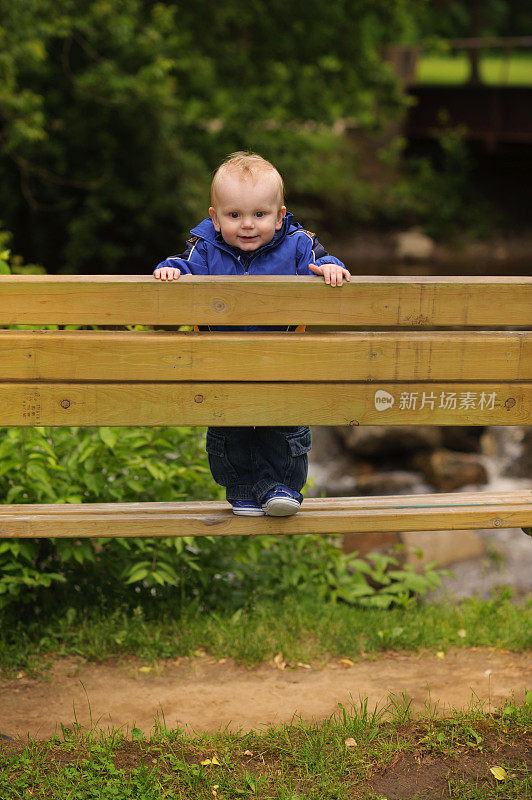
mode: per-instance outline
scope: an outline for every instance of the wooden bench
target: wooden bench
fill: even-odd
[[[0,281],[0,325],[99,325],[112,330],[0,330],[0,426],[273,425],[530,425],[532,417],[532,279],[516,277],[353,277],[352,282],[334,290],[315,278],[184,278],[174,283],[162,283],[149,276],[1,276]],[[289,518],[235,518],[227,504],[218,502],[43,505],[0,505],[0,537],[66,537],[332,533],[466,529],[532,526],[532,490],[508,492],[472,492],[402,496],[308,499],[299,514]],[[305,324],[318,327],[303,333],[201,333],[170,331],[116,330],[116,326],[140,326]]]

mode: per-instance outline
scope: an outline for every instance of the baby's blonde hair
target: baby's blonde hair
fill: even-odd
[[[218,168],[215,173],[211,185],[211,206],[215,205],[216,190],[219,182],[222,177],[229,172],[237,173],[244,179],[250,178],[254,181],[260,173],[269,173],[275,176],[278,186],[279,208],[284,204],[284,185],[282,177],[276,168],[268,161],[256,153],[243,151],[238,151],[229,155]]]

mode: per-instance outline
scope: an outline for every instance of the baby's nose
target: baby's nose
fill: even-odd
[[[252,217],[243,217],[242,222],[242,226],[246,228],[251,228],[254,226],[254,222]]]

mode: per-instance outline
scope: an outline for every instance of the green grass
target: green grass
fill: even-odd
[[[62,735],[43,742],[30,741],[0,744],[0,796],[5,800],[64,798],[71,800],[120,800],[128,798],[190,800],[254,798],[261,800],[380,800],[396,798],[453,798],[457,800],[528,800],[532,795],[528,738],[532,721],[532,693],[528,693],[523,704],[508,702],[495,714],[489,714],[475,702],[465,711],[455,711],[446,718],[439,718],[436,708],[428,706],[422,714],[414,716],[408,698],[391,696],[386,708],[370,710],[365,700],[348,709],[340,705],[337,715],[320,723],[295,722],[262,732],[238,733],[227,732],[190,737],[156,722],[151,737],[145,740],[136,728],[131,732],[63,729]],[[504,780],[497,780],[489,769],[493,766],[504,768]]]
[[[532,54],[517,54],[508,59],[500,55],[483,55],[480,64],[480,72],[482,81],[488,85],[532,86]],[[460,53],[455,55],[425,55],[420,57],[417,68],[417,79],[419,84],[461,84],[466,82],[469,76],[469,62],[465,54]]]
[[[230,657],[238,663],[253,666],[269,660],[281,651],[287,663],[308,662],[322,663],[329,658],[353,657],[393,650],[445,650],[450,647],[489,646],[519,651],[532,647],[532,598],[521,604],[512,603],[510,594],[502,592],[488,601],[471,599],[456,603],[425,604],[385,610],[360,608],[293,598],[283,603],[264,601],[233,613],[203,613],[196,609],[183,613],[173,612],[167,606],[145,613],[140,606],[131,614],[122,610],[78,611],[71,609],[51,619],[15,623],[7,618],[0,619],[0,668],[5,676],[11,676],[18,669],[30,674],[42,671],[54,657],[75,656],[91,661],[134,656],[148,664],[160,659],[192,655],[200,648],[217,658]]]

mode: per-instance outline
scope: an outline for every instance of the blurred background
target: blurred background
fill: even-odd
[[[123,0],[0,0],[0,273],[148,274],[167,255],[181,251],[190,228],[207,215],[211,174],[232,150],[251,149],[271,160],[285,177],[288,209],[356,274],[531,274],[532,234],[529,218],[532,165],[532,10],[526,0],[311,0],[227,0],[223,2]],[[523,429],[331,430],[315,431],[311,493],[323,495],[409,493],[532,486],[532,436]],[[185,457],[184,433],[172,434],[131,433],[125,452],[117,452],[123,437],[102,428],[94,442],[76,429],[67,441],[59,431],[5,434],[0,489],[5,502],[64,502],[204,498],[209,491],[201,442]],[[517,530],[496,534],[412,534],[408,542],[395,535],[343,543],[346,551],[416,546],[442,566],[462,560],[464,572],[454,589],[485,592],[498,583],[515,583],[518,594],[531,590],[530,540]],[[41,543],[25,555],[12,551],[3,557],[18,565],[8,581],[13,602],[27,590],[26,563],[33,564],[32,579],[40,586],[55,564],[57,574],[71,570],[73,586],[83,585],[80,575],[97,556],[88,543],[67,550]],[[125,574],[119,549],[109,586],[120,577],[148,594],[159,584],[178,582],[188,562],[211,564],[213,580],[220,578],[220,554],[203,541],[197,548],[166,556],[170,569],[157,577],[153,563],[140,569],[132,555]],[[75,460],[83,436],[92,455]],[[191,596],[205,592],[187,572]],[[226,571],[234,585],[237,571],[228,554]],[[272,592],[279,594],[278,566],[272,569]],[[160,459],[165,446],[175,462]],[[127,464],[138,444],[138,460]]]
[[[36,263],[51,273],[145,273],[168,254],[178,252],[191,227],[207,214],[211,174],[226,154],[238,149],[253,149],[273,161],[286,179],[289,208],[358,273],[381,272],[415,261],[417,272],[438,268],[450,272],[524,273],[528,270],[532,237],[527,218],[532,159],[532,13],[526,0],[369,0],[292,1],[226,0],[222,3],[131,0],[0,0],[0,218],[4,248],[15,254],[14,271]]]

